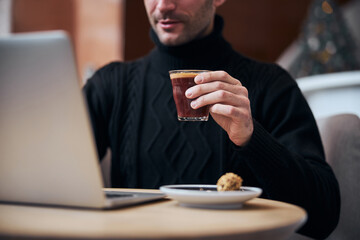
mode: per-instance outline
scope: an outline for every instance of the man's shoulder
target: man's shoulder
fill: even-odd
[[[293,86],[297,83],[295,81],[288,72],[276,63],[262,61],[248,57],[239,55],[241,56],[237,58],[235,65],[234,63],[233,76],[241,81],[243,85],[247,87],[249,91],[253,91],[258,92],[265,91],[272,86],[284,85],[289,86]]]
[[[243,56],[242,59],[242,60],[247,71],[252,73],[267,74],[271,73],[271,75],[287,74],[287,71],[277,64],[273,62],[267,62]]]
[[[123,71],[126,69],[131,68],[129,69],[137,68],[141,67],[144,62],[144,58],[140,58],[135,60],[129,61],[113,61],[101,67],[96,71],[102,73],[109,72],[116,72]]]
[[[140,72],[144,65],[144,58],[140,58],[132,61],[113,61],[106,64],[96,70],[93,75],[88,79],[91,81],[101,81],[103,85],[104,84],[108,84],[112,85],[115,84],[120,81],[122,82],[126,82],[134,74],[132,73]]]
[[[279,79],[286,79],[291,82],[294,81],[294,80],[287,70],[283,69],[281,66],[276,63],[272,62],[266,62],[248,58],[244,61],[246,61],[246,71],[248,75],[252,78],[258,79],[263,81],[267,81],[266,80],[271,82],[275,81]]]

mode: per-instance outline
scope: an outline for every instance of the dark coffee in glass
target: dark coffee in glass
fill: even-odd
[[[178,119],[180,121],[207,121],[209,114],[209,106],[205,106],[198,109],[194,109],[189,105],[193,99],[188,99],[185,95],[186,90],[191,87],[195,85],[194,78],[199,74],[207,70],[173,70],[169,72],[172,83],[173,93],[174,100],[176,104]]]

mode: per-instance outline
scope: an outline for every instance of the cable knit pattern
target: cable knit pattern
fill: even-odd
[[[261,63],[247,58],[235,52],[222,36],[223,20],[217,15],[213,34],[181,46],[171,47],[162,45],[152,30],[151,36],[156,46],[147,56],[136,61],[123,63],[116,62],[99,69],[84,87],[100,159],[105,154],[107,147],[112,149],[112,187],[123,187],[156,188],[165,184],[187,183],[202,184],[216,184],[218,177],[227,172],[235,172],[244,179],[243,185],[261,187],[263,191],[262,197],[289,202],[303,207],[308,213],[308,222],[299,232],[315,238],[325,238],[337,224],[339,213],[339,191],[336,179],[331,169],[325,161],[319,133],[311,111],[295,82],[284,70],[273,64]],[[208,122],[178,122],[168,71],[173,69],[193,69],[224,70],[237,79],[248,89],[254,123],[254,133],[249,143],[244,147],[235,146],[229,139],[225,131],[217,125],[211,117]]]

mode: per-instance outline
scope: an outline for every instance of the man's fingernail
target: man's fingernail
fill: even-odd
[[[196,101],[192,101],[191,103],[191,107],[194,108],[196,107]]]
[[[203,81],[203,77],[201,75],[197,75],[194,80],[196,83],[202,83]]]
[[[191,97],[192,95],[193,94],[191,89],[187,89],[189,90],[186,90],[185,95],[187,97]]]

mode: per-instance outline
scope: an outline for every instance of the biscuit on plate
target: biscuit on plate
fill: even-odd
[[[229,191],[240,190],[241,184],[242,186],[242,181],[243,181],[241,177],[233,173],[227,173],[222,176],[219,179],[217,183],[217,190],[220,191]]]

